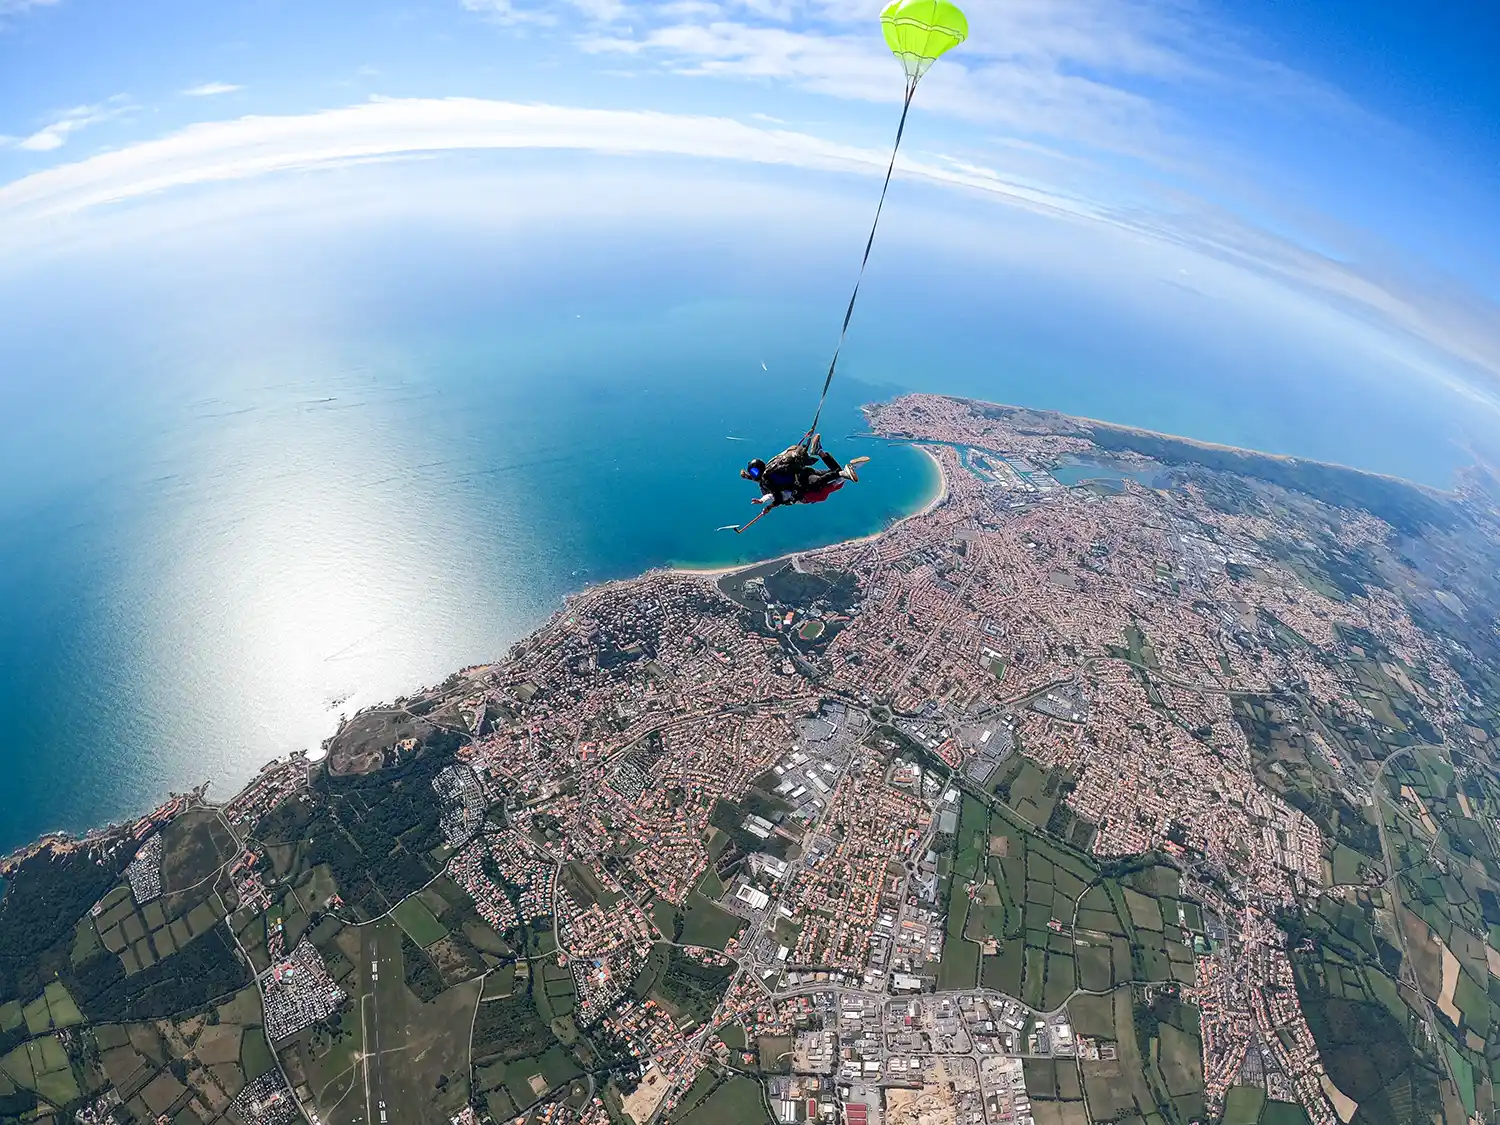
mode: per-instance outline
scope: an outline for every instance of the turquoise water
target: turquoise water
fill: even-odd
[[[852,380],[841,385],[821,427],[836,456],[874,455],[861,480],[820,506],[776,511],[741,538],[714,529],[752,516],[754,489],[736,475],[749,456],[774,454],[811,421],[806,387],[752,345],[757,310],[727,303],[616,315],[603,308],[521,327],[473,324],[463,333],[368,333],[317,354],[263,340],[243,364],[210,332],[150,339],[123,325],[76,348],[52,339],[44,350],[51,370],[76,365],[72,394],[47,393],[27,405],[37,429],[14,440],[0,532],[0,705],[6,714],[0,848],[59,826],[74,829],[139,812],[171,788],[211,778],[222,796],[272,754],[318,744],[342,714],[436,681],[455,668],[497,657],[581,586],[668,564],[716,567],[869,533],[926,502],[938,484],[932,462],[912,448],[847,438],[865,427],[856,406],[879,393]]]
[[[1447,483],[1471,429],[1465,404],[1397,383],[1375,364],[1288,340],[1224,304],[1189,310],[1125,295],[984,259],[985,244],[912,253],[896,224],[876,255],[823,430],[836,455],[873,454],[862,481],[815,508],[778,511],[741,539],[713,529],[753,514],[740,465],[790,444],[808,421],[868,209],[837,206],[815,231],[747,220],[728,232],[710,215],[630,238],[597,229],[470,229],[459,220],[374,227],[319,215],[317,230],[195,229],[188,238],[76,257],[0,285],[0,414],[7,426],[0,466],[0,850],[54,828],[76,829],[141,812],[168,791],[208,779],[224,797],[271,755],[318,744],[341,714],[439,680],[456,667],[497,657],[581,586],[667,564],[721,566],[865,534],[924,503],[937,483],[930,461],[903,445],[861,440],[860,404],[910,389],[977,395]],[[944,224],[959,222],[963,205],[945,196]]]

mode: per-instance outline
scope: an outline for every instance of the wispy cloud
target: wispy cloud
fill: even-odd
[[[517,3],[513,0],[461,0],[461,5],[465,10],[481,14],[497,23],[508,26],[531,24],[543,26],[554,26],[557,22],[555,14],[543,7],[524,3]]]
[[[58,0],[0,0],[0,21],[9,16],[20,15],[36,8],[50,6],[58,2]]]
[[[208,82],[187,88],[180,92],[183,96],[194,97],[210,97],[232,93],[244,89],[241,85],[219,82]]]
[[[1189,126],[1175,113],[1172,96],[1193,89],[1263,102],[1284,97],[1301,105],[1347,106],[1335,91],[1256,56],[1204,15],[1177,0],[969,0],[971,40],[931,72],[923,108],[994,125],[1020,137],[1047,138],[1103,151],[1181,156],[1173,135]],[[594,24],[581,34],[580,45],[588,52],[625,54],[681,74],[788,83],[817,93],[869,101],[892,101],[900,96],[891,60],[874,28],[879,0],[645,0],[624,12],[590,11]]]
[[[626,154],[655,153],[857,172],[883,170],[887,154],[784,129],[763,128],[727,118],[520,104],[470,98],[422,99],[377,98],[348,107],[295,116],[256,116],[192,125],[170,135],[32,174],[0,187],[0,226],[17,219],[60,216],[183,186],[339,165],[350,161],[473,149],[567,149]],[[897,167],[906,175],[1011,197],[1017,204],[1092,215],[1086,203],[1009,181],[999,175],[903,158]]]
[[[36,131],[14,142],[14,147],[31,152],[49,152],[62,147],[72,135],[94,125],[120,117],[134,108],[127,95],[115,95],[100,103],[76,106],[61,112],[55,119]]]
[[[799,132],[717,117],[586,109],[459,98],[451,99],[382,99],[301,116],[253,117],[194,125],[164,137],[51,168],[0,186],[0,243],[42,237],[68,215],[173,189],[447,151],[545,149],[636,155],[659,154],[875,175],[884,169],[887,154]],[[1500,321],[1492,304],[1435,299],[1400,282],[1296,245],[1204,205],[1173,210],[1108,207],[1082,193],[1071,196],[959,157],[903,158],[897,165],[902,176],[968,192],[1085,227],[1122,232],[1143,246],[1184,250],[1266,279],[1286,290],[1413,339],[1500,385]]]

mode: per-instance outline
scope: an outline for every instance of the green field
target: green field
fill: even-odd
[[[698,1088],[697,1082],[669,1119],[674,1125],[756,1125],[771,1120],[764,1106],[763,1089],[760,1083],[738,1076],[720,1078],[694,1101],[693,1094]]]
[[[721,908],[698,890],[689,893],[682,915],[682,928],[681,943],[723,950],[744,925],[743,920]]]
[[[276,1062],[262,1029],[257,1026],[245,1030],[241,1042],[240,1062],[247,1081],[251,1081],[275,1068]]]
[[[413,896],[404,900],[393,909],[392,913],[396,920],[417,945],[424,947],[429,946],[449,935],[448,930],[434,915],[420,897]]]
[[[974,882],[982,892],[986,875],[986,859],[989,849],[989,813],[987,808],[975,798],[966,794],[961,805],[947,887],[946,933],[938,975],[939,989],[974,988],[979,979],[981,948],[970,931],[969,923],[971,912],[977,908],[970,901],[969,885]]]
[[[71,1069],[66,1051],[57,1037],[49,1035],[18,1046],[0,1058],[0,1073],[17,1087],[32,1090],[41,1098],[56,1105],[63,1105],[76,1100],[81,1094]]]
[[[1265,1090],[1261,1087],[1233,1086],[1227,1091],[1223,1121],[1225,1125],[1257,1125],[1266,1100]]]
[[[50,1013],[52,1026],[57,1029],[81,1025],[84,1021],[84,1017],[61,981],[53,981],[47,985],[44,992]]]
[[[1262,1111],[1259,1125],[1309,1125],[1309,1120],[1306,1113],[1299,1104],[1276,1101],[1267,1101]]]

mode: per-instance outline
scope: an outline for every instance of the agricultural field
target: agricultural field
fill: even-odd
[[[258,992],[252,987],[191,1018],[124,1024],[114,1023],[94,1025],[86,1033],[92,1040],[92,1048],[84,1052],[89,1065],[73,1068],[85,1093],[111,1083],[118,1091],[126,1108],[140,1120],[164,1114],[177,1120],[207,1122],[221,1116],[246,1082],[245,1049],[248,1042],[258,1039],[265,1053],[266,1067],[274,1066],[260,1030],[261,1011]]]
[[[1303,1006],[1335,1087],[1360,1105],[1360,1119],[1381,1125],[1441,1111],[1451,1117],[1495,1112],[1500,1043],[1500,899],[1494,817],[1500,797],[1492,772],[1444,750],[1407,739],[1385,748],[1372,811],[1384,826],[1396,876],[1386,880],[1383,864],[1365,865],[1362,879],[1348,879],[1352,859],[1335,848],[1331,864],[1339,882],[1354,883],[1340,898],[1325,897],[1284,923],[1301,942],[1294,959]],[[1426,690],[1417,676],[1383,658],[1381,672],[1403,692]],[[1393,698],[1390,710],[1403,726],[1412,727],[1401,698]],[[1390,716],[1363,699],[1388,727]]]
[[[977,954],[981,985],[1019,998],[1031,1006],[1048,1012],[1061,1006],[1075,990],[1104,991],[1129,982],[1193,982],[1193,934],[1203,928],[1197,904],[1179,899],[1176,870],[1144,861],[1108,876],[1092,859],[1031,829],[1005,807],[987,808],[971,795],[965,800],[956,837],[948,902],[948,940],[939,979],[940,988],[972,987],[971,966]]]
[[[684,944],[697,945],[720,950],[725,949],[744,925],[743,920],[725,910],[699,890],[695,890],[689,895],[681,914],[682,923],[680,941]]]
[[[764,1091],[761,1083],[730,1073],[717,1073],[706,1070],[701,1074],[668,1119],[674,1125],[719,1125],[730,1122],[740,1125],[755,1125],[772,1120],[764,1105]]]
[[[392,915],[410,937],[417,945],[426,948],[448,936],[448,931],[419,896],[415,895],[404,900],[393,909]]]
[[[517,981],[512,996],[480,1001],[474,1020],[472,1046],[473,1090],[496,1120],[506,1120],[583,1075],[585,1060],[578,1047],[567,1048],[540,1013],[532,988],[541,986],[537,980]]]
[[[533,999],[539,1014],[557,1034],[567,1036],[560,1028],[572,1028],[570,1018],[577,1008],[576,984],[571,970],[558,964],[552,957],[532,964]]]
[[[1420,1000],[1395,979],[1402,962],[1398,938],[1380,892],[1360,892],[1351,899],[1321,898],[1317,909],[1288,920],[1295,941],[1293,961],[1302,1008],[1319,1047],[1329,1079],[1338,1090],[1361,1106],[1362,1119],[1378,1125],[1410,1120],[1420,1106],[1435,1106],[1440,1059],[1413,1046],[1423,1039]],[[1441,995],[1443,952],[1421,919],[1403,911],[1416,978]]]
[[[1024,1076],[1026,1092],[1031,1101],[1033,1116],[1038,1125],[1088,1125],[1090,1119],[1087,1106],[1083,1099],[1082,1085],[1078,1061],[1067,1059],[1027,1059],[1024,1063]]]
[[[455,957],[462,956],[466,963],[475,955],[484,969],[495,968],[514,955],[516,950],[479,915],[472,901],[464,890],[446,876],[441,876],[406,902],[419,902],[447,935],[426,947],[437,961],[452,963]],[[431,936],[437,928],[427,928],[425,936]]]
[[[965,795],[960,810],[951,862],[946,880],[947,908],[946,932],[938,976],[939,989],[970,988],[975,987],[979,972],[981,945],[972,937],[969,923],[977,888],[980,884],[984,858],[988,853],[987,831],[990,815],[985,805],[971,795]]]
[[[41,1100],[56,1105],[64,1105],[78,1098],[81,1092],[79,1083],[63,1043],[55,1034],[29,1040],[0,1057],[0,1071],[16,1088],[31,1091]]]
[[[196,882],[182,891],[167,893],[142,908],[134,902],[127,884],[121,883],[102,899],[100,912],[79,925],[92,925],[97,941],[76,941],[75,951],[82,952],[80,946],[103,949],[116,956],[127,976],[132,976],[179,952],[213,929],[224,916],[224,907],[210,880]],[[168,851],[166,855],[169,860],[175,853]],[[79,961],[87,960],[87,953]]]

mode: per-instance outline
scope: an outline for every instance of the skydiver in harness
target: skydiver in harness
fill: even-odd
[[[842,466],[830,453],[822,449],[820,434],[813,433],[802,442],[787,449],[766,462],[758,458],[751,460],[740,476],[758,484],[762,493],[751,502],[772,507],[784,504],[821,502],[848,481],[857,482],[856,466],[868,459],[860,458]],[[820,460],[824,469],[816,468]]]

